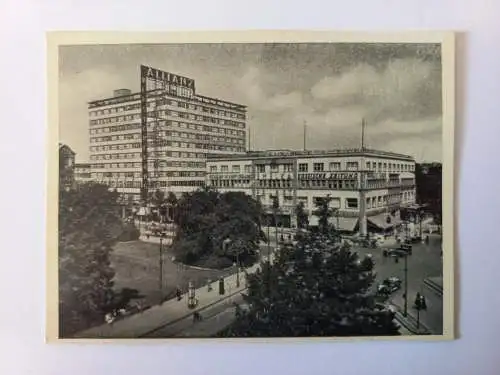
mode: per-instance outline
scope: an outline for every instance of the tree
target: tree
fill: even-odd
[[[293,250],[279,253],[273,265],[264,263],[261,271],[247,276],[248,290],[244,296],[245,302],[248,306],[248,310],[237,309],[237,318],[231,326],[218,335],[228,337],[294,337],[317,336],[365,336],[398,335],[399,327],[394,321],[394,313],[380,305],[372,288],[375,278],[373,260],[369,257],[361,258],[347,246],[338,244],[334,234],[324,233],[316,236],[310,233],[303,236]]]
[[[296,207],[295,214],[296,212],[297,222],[297,227],[300,229],[306,229],[309,223],[308,215],[305,211],[305,207],[304,202],[299,202]]]
[[[330,223],[330,218],[334,215],[334,210],[330,207],[330,203],[333,198],[329,195],[325,196],[327,197],[322,197],[317,199],[315,203],[317,209],[312,213],[319,218],[318,222],[319,224],[319,228],[322,233],[327,233],[333,229]]]
[[[169,192],[165,201],[166,205],[168,208],[167,213],[169,210],[169,218],[171,221],[175,217],[174,210],[175,210],[178,203],[178,200],[176,196],[173,192]]]
[[[241,262],[249,261],[256,251],[261,235],[259,226],[262,209],[261,205],[249,196],[241,192],[234,192],[220,193],[210,188],[206,188],[195,192],[184,194],[177,204],[175,219],[177,226],[177,231],[173,246],[173,250],[180,259],[189,263],[195,262],[201,258],[213,255],[230,259],[234,262],[234,253],[230,252],[231,247],[222,247],[223,242],[229,239],[233,243],[237,240],[244,241],[244,250],[241,255]]]
[[[280,210],[278,192],[276,192],[276,195],[272,197],[272,207],[273,219],[275,227],[275,239],[277,245],[278,243],[278,215],[280,214]]]
[[[80,185],[76,190],[60,190],[59,195],[59,301],[60,321],[60,336],[64,337],[94,324],[103,322],[104,315],[110,310],[116,298],[113,288],[114,271],[111,266],[109,256],[113,246],[122,232],[122,222],[120,218],[120,209],[117,203],[118,193],[109,190],[106,185],[89,183]]]

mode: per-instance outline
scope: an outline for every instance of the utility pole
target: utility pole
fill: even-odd
[[[365,166],[364,157],[362,156],[360,159],[362,164],[359,168],[359,195],[360,199],[359,206],[359,228],[361,237],[366,236],[367,232],[366,204],[365,179],[365,175],[364,170]],[[365,146],[364,145],[365,120],[363,117],[362,121],[361,144],[361,151],[362,155],[364,155]]]
[[[303,128],[303,150],[305,151],[307,150],[306,146],[307,134],[307,125],[306,121],[304,121]]]
[[[235,249],[237,250],[236,256],[237,274],[236,283],[236,287],[240,287],[240,282],[239,273],[240,269],[239,252],[239,248]]]
[[[407,315],[408,295],[408,266],[407,262],[408,254],[405,254],[404,259],[404,279],[405,277],[404,284],[404,310],[403,314],[405,318]]]
[[[162,243],[163,237],[161,234],[160,238],[159,257],[159,286],[161,298],[163,298],[163,245]]]

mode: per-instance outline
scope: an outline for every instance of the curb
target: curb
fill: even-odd
[[[404,327],[413,334],[416,335],[430,335],[432,334],[430,330],[421,322],[420,323],[420,328],[417,328],[417,324],[415,318],[409,314],[405,317],[403,315],[399,310],[395,315],[395,319]]]
[[[176,265],[180,265],[187,268],[192,269],[204,271],[225,271],[229,270],[234,267],[232,266],[220,269],[214,268],[206,268],[195,266],[191,266],[181,262],[172,261],[172,263]]]
[[[240,293],[241,293],[247,289],[247,287],[245,287],[240,290],[224,296],[224,297],[216,301],[210,303],[202,307],[196,308],[185,314],[184,315],[158,327],[141,334],[137,336],[138,338],[145,337],[150,334],[164,328],[174,324],[185,319],[190,316],[195,312],[200,312],[209,308],[230,298]]]
[[[425,286],[433,292],[440,297],[444,296],[443,295],[443,288],[434,282],[426,279],[425,281],[424,279],[424,286]]]

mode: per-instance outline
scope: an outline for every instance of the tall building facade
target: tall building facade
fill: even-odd
[[[148,74],[157,78],[161,76],[163,83],[148,88],[146,92],[133,93],[126,89],[115,90],[113,97],[101,100],[92,101],[88,104],[89,116],[91,179],[104,183],[135,200],[139,200],[146,166],[149,192],[157,189],[178,194],[191,191],[205,185],[207,156],[244,153],[246,149],[246,106],[200,95],[194,93],[194,80],[172,74],[141,66],[141,80],[148,78]],[[147,132],[143,131],[146,124]],[[148,144],[146,149],[144,141]]]
[[[221,191],[242,191],[259,200],[272,220],[272,201],[277,195],[279,206],[279,222],[286,227],[296,227],[295,209],[301,201],[309,217],[309,225],[318,225],[318,219],[313,213],[318,200],[328,195],[332,198],[330,205],[335,213],[331,220],[333,225],[343,232],[349,232],[386,231],[399,225],[401,221],[399,215],[401,208],[414,204],[416,195],[415,186],[415,160],[410,156],[375,150],[363,149],[351,150],[307,151],[272,151],[250,152],[243,155],[219,156],[211,156],[207,162],[207,184]]]

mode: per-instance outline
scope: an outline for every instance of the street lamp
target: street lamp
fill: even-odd
[[[163,299],[163,241],[163,234],[161,234],[160,237],[159,257],[159,284],[160,294]]]
[[[400,255],[404,257],[404,296],[403,294],[404,300],[404,307],[403,316],[406,317],[407,315],[408,295],[408,262],[407,264],[408,255],[409,254],[405,253]],[[395,263],[399,263],[399,253],[395,259]]]

